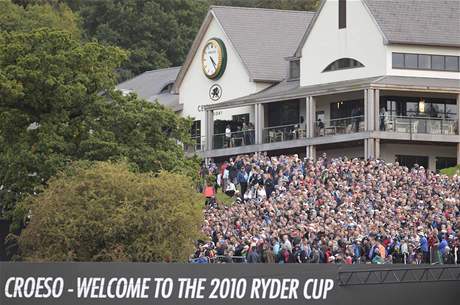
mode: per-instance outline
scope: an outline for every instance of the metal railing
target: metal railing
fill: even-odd
[[[251,145],[255,144],[255,130],[251,129],[252,130],[244,130],[228,133],[213,134],[213,148],[216,149],[236,147]]]
[[[336,135],[339,134],[348,134],[365,131],[364,120],[364,116],[352,116],[354,117],[349,117],[327,120],[329,121],[317,121],[315,125],[315,135],[316,137]]]
[[[454,135],[458,134],[458,127],[457,120],[453,119],[448,119],[425,117],[394,116],[380,115],[380,130],[382,131],[417,134],[427,134],[450,135]]]
[[[289,125],[285,125],[264,128],[262,131],[263,143],[267,143],[280,142],[286,141],[306,138],[306,133],[305,129],[300,127],[300,124],[293,124]]]

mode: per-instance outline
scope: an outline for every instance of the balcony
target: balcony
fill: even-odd
[[[424,117],[395,116],[394,116],[380,116],[380,131],[403,133],[418,134],[448,135],[458,135],[457,120],[453,119],[432,118]]]
[[[290,125],[286,125],[270,127],[264,128],[262,131],[263,143],[267,143],[282,142],[291,140],[304,139],[306,138],[306,132],[305,128],[300,128],[300,124],[292,124]]]
[[[227,133],[213,134],[213,149],[220,149],[225,148],[240,147],[255,144],[255,129],[249,130],[244,130],[233,132]]]
[[[330,136],[337,135],[349,134],[353,133],[362,132],[365,130],[364,121],[364,116],[353,116],[349,117],[327,120],[329,121],[316,121],[314,133],[316,137]]]

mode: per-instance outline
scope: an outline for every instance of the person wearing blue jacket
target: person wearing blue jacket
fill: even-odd
[[[244,195],[246,192],[248,184],[248,174],[246,171],[244,166],[242,166],[237,176],[237,182],[239,183],[240,187],[240,195],[242,200],[244,201]]]
[[[428,241],[426,237],[422,234],[420,234],[420,243],[419,245],[421,250],[423,254],[423,262],[426,263],[430,263],[429,254],[429,250]]]

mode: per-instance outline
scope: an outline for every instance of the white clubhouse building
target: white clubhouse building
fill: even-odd
[[[310,157],[325,153],[332,157],[338,156],[378,158],[411,166],[416,163],[435,170],[460,163],[460,17],[460,0],[324,0],[317,12],[289,11],[211,6],[182,67],[166,70],[150,71],[117,86],[123,90],[143,91],[141,97],[163,102],[182,115],[193,117],[195,121],[192,133],[196,140],[195,151],[206,158],[219,158],[254,152],[266,152],[270,154],[297,153]],[[161,79],[156,73],[167,73],[167,79]],[[156,85],[148,82],[149,77],[155,79]]]

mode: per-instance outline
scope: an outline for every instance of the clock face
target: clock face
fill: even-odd
[[[206,44],[203,50],[202,55],[202,66],[204,74],[210,79],[216,80],[220,78],[223,74],[225,70],[226,66],[227,58],[226,49],[224,43],[220,39],[216,38],[211,38]]]

